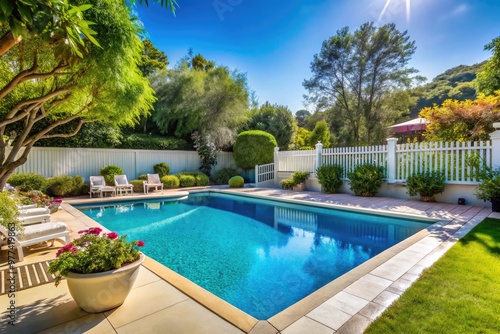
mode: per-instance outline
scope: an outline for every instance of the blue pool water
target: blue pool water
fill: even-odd
[[[274,201],[250,199],[242,196],[203,193],[190,195],[187,200],[175,202],[141,202],[104,204],[100,207],[80,208],[84,213],[110,230],[126,236],[130,240],[143,240],[146,244],[142,252],[249,314],[260,320],[267,319],[303,298],[336,278],[388,248],[429,226],[428,222],[406,220],[284,203]]]

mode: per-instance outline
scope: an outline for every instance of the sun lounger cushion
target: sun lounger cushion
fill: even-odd
[[[25,241],[55,234],[65,232],[67,228],[66,224],[62,222],[51,222],[47,223],[40,224],[27,226],[24,227],[24,234],[17,237],[19,241]]]

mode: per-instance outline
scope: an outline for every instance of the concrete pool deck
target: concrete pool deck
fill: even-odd
[[[138,332],[159,333],[305,333],[360,333],[413,283],[425,269],[429,267],[438,259],[459,239],[487,216],[499,217],[490,208],[442,203],[426,203],[417,201],[375,197],[370,198],[341,194],[326,194],[314,192],[295,192],[276,189],[244,188],[239,190],[227,189],[223,191],[281,199],[289,199],[357,209],[362,209],[422,216],[436,219],[440,222],[387,250],[266,321],[258,321],[195,285],[151,259],[144,262],[134,287],[123,305],[113,310],[96,314],[89,314],[79,309],[70,296],[64,280],[57,289],[53,284],[45,284],[15,292],[15,298],[9,298],[7,294],[0,295],[0,304],[4,309],[14,301],[15,307],[15,327],[8,324],[7,312],[1,313],[0,332],[25,333],[134,333]],[[67,223],[73,237],[77,236],[77,231],[97,224],[66,203],[72,201],[64,201],[63,209],[52,215],[52,221],[63,221]],[[34,247],[29,250],[25,247],[25,260],[18,265],[24,265],[53,259],[61,244],[56,242],[53,247]],[[7,253],[4,249],[1,253],[0,269],[6,269]],[[141,199],[156,196],[150,195],[123,196],[123,199]],[[172,195],[172,191],[165,191],[165,195]]]

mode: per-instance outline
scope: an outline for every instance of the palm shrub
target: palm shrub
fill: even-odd
[[[110,165],[104,167],[100,169],[100,175],[103,176],[107,185],[112,186],[114,185],[114,176],[117,175],[123,175],[124,171],[119,167],[115,165]]]
[[[408,177],[406,181],[407,185],[407,191],[410,196],[420,195],[422,200],[427,201],[434,201],[434,195],[439,194],[443,192],[445,188],[445,176],[443,173],[436,171],[428,171],[421,173],[415,173]]]
[[[169,165],[163,162],[157,164],[153,166],[154,173],[155,173],[159,175],[160,179],[164,176],[169,174],[170,170],[170,169]]]
[[[9,177],[8,183],[12,186],[16,187],[19,191],[25,192],[35,190],[45,192],[47,183],[47,179],[43,176],[39,175],[35,173],[16,173]]]
[[[323,191],[326,193],[335,193],[342,184],[343,183],[342,178],[343,171],[343,167],[339,165],[323,165],[316,169],[316,174],[319,182],[322,186]]]
[[[349,182],[351,191],[353,191],[356,196],[375,196],[381,186],[383,182],[383,178],[384,168],[373,164],[364,164],[362,165],[358,165],[352,172],[348,173]]]
[[[236,169],[232,168],[223,168],[216,172],[214,176],[213,177],[213,182],[218,185],[226,185],[231,177],[239,175],[238,171]]]
[[[178,177],[174,175],[167,175],[161,178],[161,182],[163,183],[164,187],[168,189],[177,188],[180,186],[180,182]]]

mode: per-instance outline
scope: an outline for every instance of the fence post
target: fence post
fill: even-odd
[[[274,165],[274,184],[277,185],[278,183],[278,172],[279,158],[278,153],[279,155],[279,147],[275,147],[274,150],[274,161],[273,159]]]
[[[315,145],[316,149],[316,168],[313,173],[315,175],[316,175],[316,171],[320,166],[321,168],[322,162],[322,152],[323,144],[320,142],[319,142]]]
[[[387,157],[387,183],[391,184],[395,182],[396,180],[396,171],[397,167],[396,158],[396,146],[398,139],[396,138],[388,138],[387,141],[387,150],[388,148]]]
[[[255,187],[258,187],[259,179],[259,165],[255,165]]]
[[[497,122],[492,124],[496,131],[490,134],[490,136],[492,147],[492,167],[493,169],[500,168],[500,122]]]

